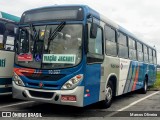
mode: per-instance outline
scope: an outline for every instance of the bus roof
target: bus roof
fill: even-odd
[[[81,7],[83,8],[86,14],[87,15],[91,14],[92,15],[98,19],[99,19],[113,27],[118,30],[126,34],[137,41],[144,44],[149,47],[155,50],[155,48],[150,46],[146,44],[133,34],[127,30],[111,20],[101,14],[93,9],[86,5],[55,5],[53,6],[49,6],[43,7],[32,9],[25,11],[25,12],[37,10],[48,8],[59,7],[71,7],[69,6]]]
[[[0,19],[3,19],[15,22],[19,22],[20,20],[20,18],[16,16],[3,12],[0,11]]]

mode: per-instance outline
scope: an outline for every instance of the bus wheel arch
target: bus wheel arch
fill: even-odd
[[[114,75],[113,75],[109,78],[108,82],[111,81],[113,85],[113,96],[116,96],[117,86],[117,77]]]
[[[148,83],[148,74],[146,74],[144,80],[142,89],[140,89],[140,91],[142,94],[146,94],[147,93]]]
[[[109,108],[111,106],[112,102],[114,96],[116,96],[116,92],[117,78],[115,75],[111,75],[107,81],[106,80],[105,89],[104,95],[105,93],[105,99],[100,103],[102,103],[101,107],[102,105],[102,108]]]
[[[148,86],[148,74],[145,75],[145,79],[146,81]]]

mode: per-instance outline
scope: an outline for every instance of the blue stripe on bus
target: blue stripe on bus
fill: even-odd
[[[124,93],[130,92],[132,89],[132,87],[134,83],[135,74],[138,64],[137,63],[139,62],[135,61],[131,61],[130,64],[129,68],[128,71],[129,69],[126,82],[123,92]]]
[[[149,85],[153,85],[156,80],[156,73],[157,69],[155,65],[151,64],[150,66],[149,64],[149,81],[150,81]],[[151,70],[151,71],[150,72],[150,70]]]
[[[123,93],[127,93],[130,85],[130,83],[132,79],[132,70],[133,72],[132,66],[132,62],[131,60],[129,67],[129,69],[126,82],[123,92]]]
[[[152,68],[148,68],[148,64],[141,63],[136,61],[131,61],[128,73],[127,79],[123,93],[126,93],[132,91],[132,90],[134,83],[136,84],[135,89],[136,90],[141,89],[143,87],[143,83],[145,82],[143,82],[145,78],[146,73],[147,74],[150,76],[154,76],[154,77],[152,77],[155,81],[155,78],[154,72],[152,72],[152,69],[155,69],[154,65],[149,65],[153,67]],[[138,79],[136,82],[135,78],[136,72],[138,69]],[[151,80],[150,79],[149,80],[148,79],[149,85]],[[150,72],[151,70],[151,72],[148,73],[147,70],[147,68]],[[152,74],[150,75],[148,74]],[[153,85],[153,82],[152,83]]]
[[[131,61],[131,65],[129,69],[127,79],[123,93],[126,93],[132,91],[132,90],[134,83],[134,81],[136,85],[134,90],[136,90],[141,89],[144,85],[145,75],[148,75],[148,83],[149,87],[151,84],[152,86],[156,79],[156,66],[152,64],[149,65],[145,63],[141,63],[136,61]],[[139,69],[138,74],[138,79],[139,80],[135,81],[135,76],[137,69]]]
[[[12,78],[0,78],[0,85],[11,84],[12,84]]]
[[[144,68],[146,72],[147,75],[148,73],[148,84],[149,86],[154,84],[154,83],[156,79],[156,66],[152,64],[148,65],[149,64],[144,64]]]
[[[128,92],[132,91],[132,86],[133,88],[135,78],[138,65],[138,62],[136,61],[132,61],[132,67],[131,65],[132,69],[131,76],[131,80],[128,90]]]
[[[139,69],[138,74],[138,81],[137,79],[135,90],[141,89],[143,87],[143,83],[145,82],[143,82],[145,77],[144,72],[145,72],[144,68],[144,64],[142,63],[138,63],[137,69]]]
[[[101,65],[99,64],[93,64],[91,65],[86,65],[86,69],[85,82],[84,98],[84,106],[94,103],[99,101],[99,94],[100,88],[101,72]],[[90,92],[88,93],[86,92],[87,88]]]

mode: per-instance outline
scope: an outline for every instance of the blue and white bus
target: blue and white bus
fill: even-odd
[[[15,16],[2,12],[0,12],[0,95],[12,94],[12,79],[13,73],[14,55],[14,42],[15,38],[14,31],[14,27],[15,27],[17,23],[19,18]]]
[[[68,105],[81,107],[101,101],[103,107],[108,108],[111,104],[113,96],[117,96],[140,89],[145,94],[148,86],[152,85],[156,79],[156,50],[143,42],[123,28],[110,20],[104,17],[94,10],[87,6],[83,5],[75,5],[73,6],[53,6],[40,8],[29,10],[23,13],[17,31],[16,31],[18,38],[16,44],[16,50],[13,83],[13,97],[20,99],[38,101],[64,105]]]

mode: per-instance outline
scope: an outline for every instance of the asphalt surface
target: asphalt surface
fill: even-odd
[[[53,120],[75,119],[86,120],[99,120],[103,119],[116,120],[121,120],[128,119],[128,117],[130,117],[129,119],[132,120],[132,119],[137,120],[145,119],[150,120],[150,119],[154,120],[160,120],[160,91],[148,91],[147,94],[141,94],[137,92],[134,92],[119,96],[114,99],[111,107],[107,109],[102,109],[99,107],[99,103],[93,104],[89,106],[83,107],[85,108],[80,108],[68,106],[57,105],[46,103],[37,102],[31,101],[25,101],[14,99],[13,100],[11,95],[4,96],[0,96],[0,112],[6,112],[27,113],[41,113],[42,117],[40,118],[27,118],[30,120],[30,119]],[[0,118],[0,120],[2,119],[6,120],[17,119],[19,120],[24,119],[28,119],[26,118],[17,117],[13,118]],[[131,114],[141,115],[142,113],[144,116],[144,113],[147,113],[147,117],[140,116],[136,117],[131,116]],[[158,113],[159,117],[154,116],[154,117],[149,114],[156,115]],[[145,99],[146,96],[150,96],[146,98]]]

